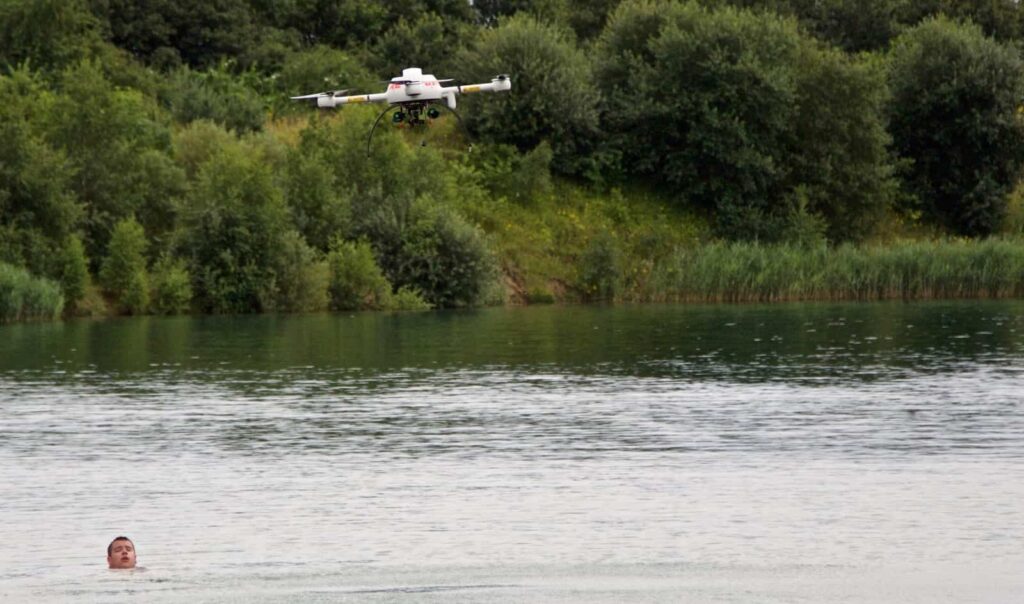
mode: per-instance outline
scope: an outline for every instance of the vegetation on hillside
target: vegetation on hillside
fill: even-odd
[[[274,3],[246,0],[0,0],[0,314],[0,321],[105,313],[253,312],[458,307],[507,301],[753,299],[1021,294],[1024,200],[1018,188],[1024,158],[1024,9],[1013,0],[600,0],[326,0]],[[450,117],[416,130],[380,128],[367,155],[366,137],[380,107],[324,112],[287,99],[290,95],[342,88],[374,91],[402,68],[413,65],[466,83],[511,73],[512,93],[460,98],[468,137]],[[736,268],[759,286],[726,287],[718,273]]]

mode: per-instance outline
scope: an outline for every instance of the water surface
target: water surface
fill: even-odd
[[[1010,602],[1024,598],[1024,407],[1024,302],[514,308],[445,313],[128,319],[0,326],[0,599],[13,601],[118,600],[173,601],[377,601]],[[103,559],[106,542],[122,532],[135,539],[143,572],[107,572]]]

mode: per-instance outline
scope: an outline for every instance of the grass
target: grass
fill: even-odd
[[[59,317],[64,305],[64,300],[59,285],[52,281],[34,277],[25,270],[0,262],[0,323],[38,319],[52,320]]]
[[[1019,297],[1024,295],[1024,240],[992,238],[984,240],[902,241],[884,245],[826,247],[807,248],[791,245],[761,245],[754,243],[719,243],[678,251],[670,261],[658,267],[654,300],[717,302],[761,302],[807,300],[862,300]]]

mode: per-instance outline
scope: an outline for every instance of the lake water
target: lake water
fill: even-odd
[[[912,303],[510,308],[442,313],[128,319],[0,326],[0,600],[7,602],[111,601],[322,602],[1019,602],[1024,594],[1024,301]],[[108,571],[104,547],[119,533],[134,539],[143,571]]]

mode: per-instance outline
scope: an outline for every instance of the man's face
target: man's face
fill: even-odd
[[[132,542],[128,540],[117,540],[112,545],[110,554],[108,557],[108,564],[110,569],[130,569],[136,567],[136,553]]]

